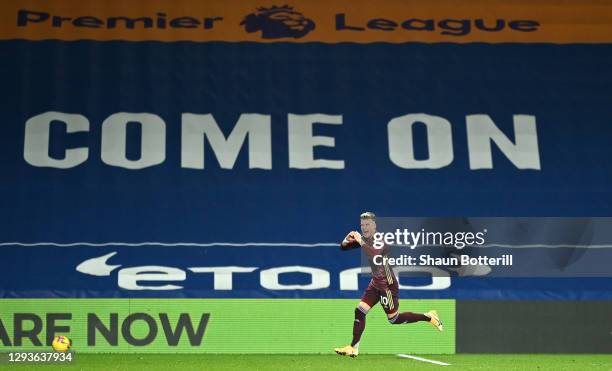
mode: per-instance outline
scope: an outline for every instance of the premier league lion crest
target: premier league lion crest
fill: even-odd
[[[272,6],[271,8],[260,7],[257,11],[246,16],[240,25],[244,25],[247,32],[251,33],[262,30],[262,38],[267,39],[272,39],[288,37],[301,38],[315,28],[315,24],[311,19],[305,18],[303,14],[293,10],[294,8],[286,5],[281,7]]]

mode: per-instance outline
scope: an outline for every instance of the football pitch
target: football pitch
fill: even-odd
[[[335,370],[368,371],[382,369],[431,370],[600,370],[612,371],[612,354],[603,355],[579,354],[581,355],[564,354],[554,355],[550,354],[492,355],[467,354],[455,355],[418,355],[419,360],[390,355],[370,355],[364,354],[355,359],[333,355],[239,355],[149,354],[77,354],[74,363],[58,365],[38,364],[24,364],[0,365],[0,369],[28,370],[37,369],[46,370],[57,368],[75,370],[144,370],[148,371],[173,369],[182,370]],[[424,360],[438,361],[449,365],[430,364]]]

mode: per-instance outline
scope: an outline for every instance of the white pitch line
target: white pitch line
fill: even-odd
[[[402,354],[397,354],[397,356],[403,358],[407,358],[416,360],[420,361],[434,364],[444,366],[450,366],[451,364],[439,361],[432,360],[420,357],[410,355]]]

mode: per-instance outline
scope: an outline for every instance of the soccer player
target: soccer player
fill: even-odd
[[[356,248],[362,248],[368,259],[371,269],[372,278],[362,297],[358,306],[355,310],[355,319],[353,325],[353,338],[351,344],[340,348],[334,348],[337,354],[356,357],[358,353],[360,339],[366,324],[366,316],[371,307],[380,302],[387,315],[389,323],[394,324],[412,323],[420,321],[429,322],[440,331],[444,329],[435,309],[423,314],[408,312],[399,313],[399,298],[398,294],[399,288],[398,281],[392,269],[385,260],[383,265],[376,265],[373,261],[374,256],[378,255],[387,256],[390,247],[386,245],[378,249],[374,247],[374,235],[376,231],[376,215],[371,212],[364,212],[360,217],[361,234],[355,231],[350,232],[340,244],[342,250],[348,250]]]

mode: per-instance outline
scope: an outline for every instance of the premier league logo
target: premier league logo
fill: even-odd
[[[315,24],[311,19],[305,18],[303,14],[296,11],[291,7],[286,5],[281,7],[272,6],[271,8],[260,7],[257,11],[246,16],[240,24],[245,26],[245,30],[249,33],[260,31],[263,39],[273,39],[291,37],[296,38],[300,38],[308,34],[311,30],[315,29]]]

